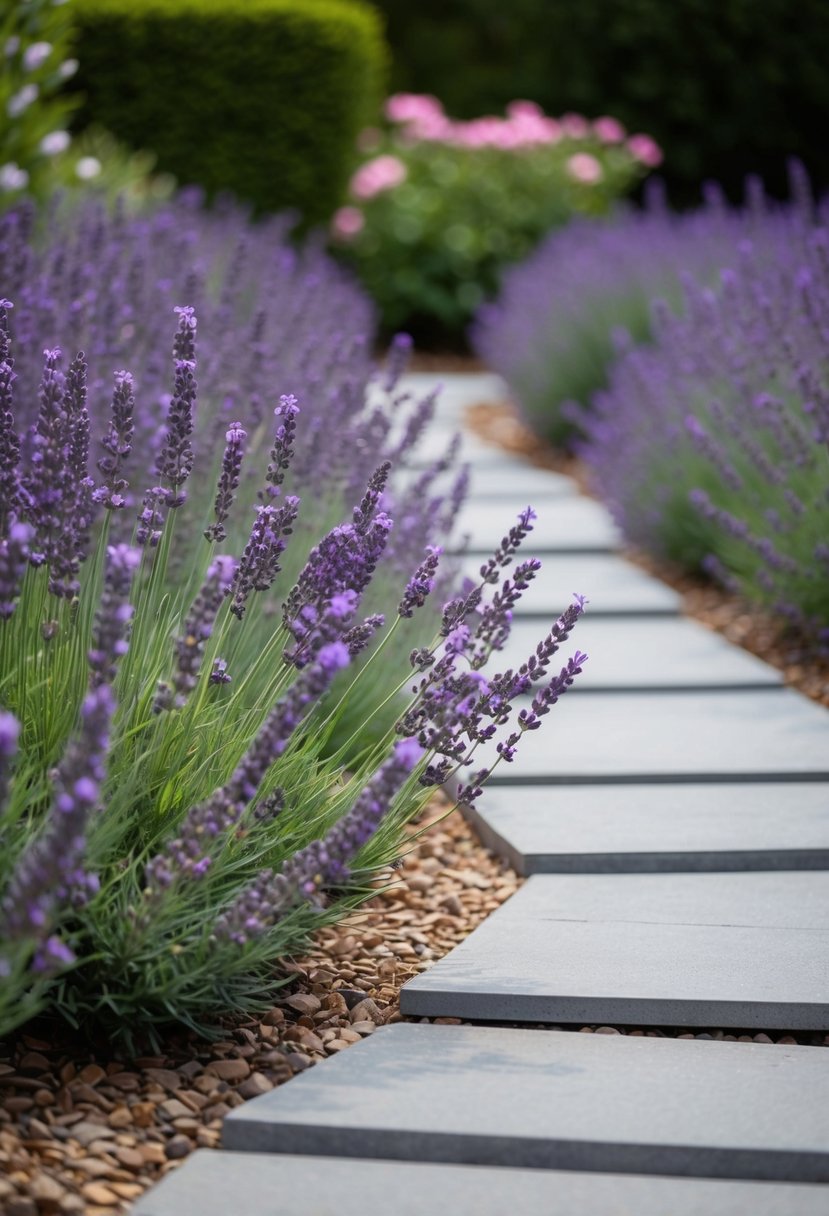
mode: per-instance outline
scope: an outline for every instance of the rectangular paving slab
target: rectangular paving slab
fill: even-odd
[[[501,1216],[510,1211],[529,1216],[825,1216],[829,1206],[829,1188],[819,1185],[516,1169],[265,1154],[206,1151],[201,1150],[144,1196],[133,1208],[134,1216],[295,1216],[299,1210],[312,1216],[366,1216],[370,1213],[391,1213],[396,1216],[431,1216],[442,1211],[461,1216]]]
[[[539,730],[523,734],[514,763],[498,765],[491,780],[498,783],[652,782],[746,780],[812,780],[829,778],[829,710],[788,688],[747,691],[593,693],[567,696],[555,706]],[[485,744],[475,756],[490,762],[496,758],[494,747]]]
[[[471,500],[462,508],[455,525],[456,537],[469,536],[469,552],[490,554],[516,521],[518,512],[532,504],[538,515],[531,531],[522,546],[522,554],[530,556],[553,552],[611,552],[621,547],[621,535],[606,509],[594,500],[579,496],[563,497],[533,504],[529,493],[517,506],[497,500]]]
[[[590,657],[574,687],[574,691],[619,691],[640,689],[677,690],[715,688],[750,688],[782,685],[782,675],[779,671],[695,621],[687,618],[646,620],[593,617],[591,604],[561,652],[562,663],[576,647]],[[500,668],[520,666],[534,650],[542,631],[537,621],[515,620],[505,649],[492,659]]]
[[[829,1029],[829,872],[536,875],[447,956],[403,987],[401,1009],[408,1015],[465,1017],[480,1020],[793,1029]]]
[[[572,1032],[420,1024],[393,1024],[277,1089],[232,1111],[223,1124],[224,1147],[237,1150],[545,1169],[809,1182],[829,1182],[829,1051],[815,1047],[578,1034]]]
[[[542,555],[542,567],[515,608],[516,616],[530,616],[549,625],[572,602],[574,593],[585,595],[589,601],[588,611],[591,619],[600,616],[676,615],[680,608],[680,597],[673,589],[653,578],[620,557],[609,554],[570,554]],[[482,559],[468,558],[464,565],[465,572],[475,579],[478,575]],[[526,548],[527,556],[534,552],[528,541]]]
[[[516,513],[531,503],[536,504],[551,498],[559,498],[565,495],[579,496],[580,492],[574,480],[562,474],[537,468],[531,465],[513,462],[499,467],[478,469],[472,465],[469,492],[470,500],[485,499],[498,503],[504,512]]]
[[[829,783],[816,783],[604,785],[489,787],[474,809],[465,811],[488,846],[503,855],[519,873],[643,873],[673,871],[703,871],[829,869]]]

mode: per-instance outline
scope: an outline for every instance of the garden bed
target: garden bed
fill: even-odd
[[[627,559],[681,593],[684,612],[781,671],[789,685],[819,703],[829,707],[829,657],[816,657],[797,634],[785,631],[780,623],[739,597],[704,579],[690,575],[637,550],[629,549],[624,553]],[[588,471],[576,457],[555,450],[525,427],[510,402],[479,404],[468,409],[466,419],[469,428],[486,440],[525,458],[535,465],[568,475],[574,479],[583,493],[591,494]],[[481,370],[478,364],[469,370]]]

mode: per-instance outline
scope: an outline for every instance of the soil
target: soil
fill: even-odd
[[[662,562],[638,550],[629,549],[624,552],[627,559],[680,592],[684,612],[783,672],[786,683],[817,702],[829,707],[829,656],[816,655],[810,642],[783,626],[779,621],[713,583]],[[536,466],[564,473],[574,478],[583,493],[593,496],[586,466],[575,457],[552,449],[522,424],[513,406],[507,402],[470,406],[466,418],[469,428],[486,440],[525,458]]]

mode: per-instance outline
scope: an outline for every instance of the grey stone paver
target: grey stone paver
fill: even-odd
[[[431,1216],[442,1210],[460,1216],[503,1216],[510,1211],[533,1216],[824,1216],[829,1206],[829,1187],[818,1185],[531,1170],[278,1155],[199,1151],[133,1207],[136,1216],[296,1216],[298,1210],[313,1216],[365,1216],[369,1213],[391,1213],[395,1216]]]
[[[589,606],[561,653],[562,662],[576,647],[590,656],[573,690],[598,690],[736,688],[782,685],[782,676],[779,671],[693,620],[685,618],[667,618],[662,620],[593,617]],[[492,659],[504,667],[518,667],[533,652],[543,630],[537,621],[516,620],[502,654]]]
[[[829,783],[795,783],[679,785],[605,785],[489,787],[473,811],[466,811],[486,844],[503,855],[519,873],[630,873],[634,872],[829,869]]]
[[[829,1029],[829,872],[571,875],[537,875],[447,956],[403,987],[402,1012],[418,1016],[453,1016],[489,1020],[790,1029]]]
[[[223,1145],[234,1150],[345,1156],[531,1168],[809,1182],[829,1182],[829,1053],[822,1048],[596,1035],[492,1027],[400,1024],[379,1029],[373,1036],[283,1086],[234,1110],[223,1125]]]
[[[541,555],[546,552],[610,552],[620,547],[621,535],[604,507],[593,500],[582,496],[563,496],[556,499],[548,499],[533,505],[537,515],[532,531],[523,543],[521,552],[527,556]],[[530,504],[530,493],[519,507],[491,499],[469,501],[461,510],[455,526],[457,536],[470,535],[469,552],[490,553],[516,522],[518,512]]]
[[[597,693],[569,696],[553,709],[544,729],[523,735],[515,762],[496,767],[492,780],[497,783],[563,783],[611,781],[690,781],[796,779],[829,779],[829,711],[790,689],[762,689],[755,691]],[[494,747],[486,744],[475,756],[486,762],[495,759]]]
[[[579,496],[578,486],[571,478],[555,472],[538,469],[528,464],[511,463],[500,467],[478,470],[472,468],[468,498],[473,502],[482,499],[497,503],[507,522],[530,502],[537,508],[547,511],[547,499],[565,496]]]
[[[588,611],[590,619],[607,616],[677,615],[681,599],[675,591],[617,556],[610,554],[569,554],[542,555],[542,565],[535,578],[515,607],[516,618],[529,615],[539,622],[539,635],[572,600],[575,593],[585,595],[589,601]],[[464,570],[473,578],[477,577],[482,559],[469,557],[464,564]]]

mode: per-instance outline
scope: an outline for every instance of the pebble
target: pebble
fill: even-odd
[[[168,1160],[179,1160],[189,1155],[193,1148],[192,1142],[187,1136],[180,1134],[174,1136],[168,1143],[165,1150]]]

